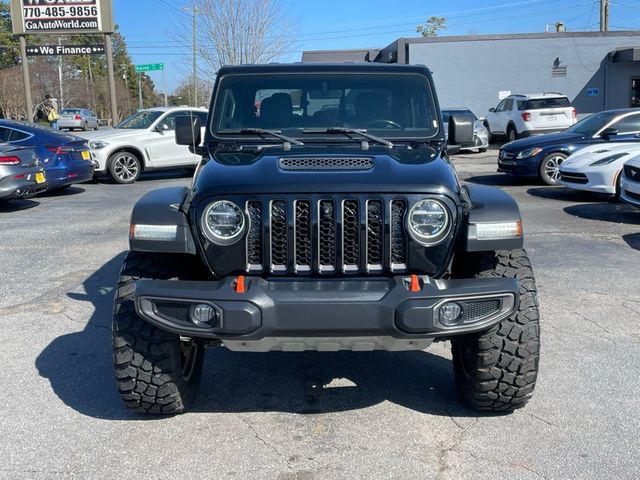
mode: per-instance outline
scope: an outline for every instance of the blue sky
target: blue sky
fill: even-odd
[[[447,1],[417,0],[370,0],[364,1],[330,0],[282,0],[290,14],[300,24],[300,35],[293,39],[285,61],[298,61],[302,50],[368,48],[384,47],[399,37],[416,37],[415,26],[433,15],[446,16],[448,28],[441,35],[538,32],[560,20],[564,21],[568,31],[598,30],[599,4],[598,0],[451,0]],[[191,4],[191,0],[113,0],[115,19],[128,40],[129,50],[135,63],[165,63],[168,91],[174,89],[188,74],[190,63],[190,52],[179,45],[174,37],[183,9]],[[640,29],[640,0],[610,0],[610,30]],[[152,76],[158,88],[162,90],[162,75],[153,72]],[[181,33],[190,38],[190,29]]]

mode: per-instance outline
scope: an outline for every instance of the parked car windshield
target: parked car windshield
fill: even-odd
[[[569,107],[570,105],[568,98],[564,97],[553,97],[549,98],[545,98],[533,99],[524,101],[521,110],[535,110],[553,108],[560,108]]]
[[[613,120],[616,115],[615,113],[607,112],[601,112],[585,118],[567,129],[566,132],[588,135],[593,135],[607,124]]]
[[[163,112],[157,111],[141,111],[129,117],[124,120],[118,125],[114,128],[121,129],[147,129],[161,116]]]
[[[418,138],[433,137],[438,131],[439,123],[428,79],[418,74],[343,74],[332,72],[319,74],[247,75],[230,75],[222,78],[216,98],[211,127],[213,135],[237,135],[241,130],[256,128],[278,130],[289,136],[302,136],[303,130],[336,127],[365,129],[371,134],[383,137]]]

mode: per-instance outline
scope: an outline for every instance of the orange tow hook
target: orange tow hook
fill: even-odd
[[[237,279],[235,289],[236,293],[241,294],[246,292],[245,277],[241,275]]]
[[[421,289],[418,276],[416,274],[412,274],[411,277],[410,286],[409,290],[413,293],[417,293],[421,291]]]

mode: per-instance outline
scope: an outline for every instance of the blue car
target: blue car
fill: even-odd
[[[86,140],[81,138],[39,125],[8,120],[0,120],[0,143],[6,143],[21,146],[33,147],[45,170],[49,190],[66,188],[71,185],[88,181],[92,179],[94,174],[94,167]]]
[[[619,109],[605,111],[589,116],[560,133],[541,135],[518,140],[503,145],[499,152],[498,163],[498,171],[516,176],[536,178],[549,185],[558,185],[560,178],[560,166],[567,157],[576,151],[588,145],[609,142],[640,142],[640,109]]]

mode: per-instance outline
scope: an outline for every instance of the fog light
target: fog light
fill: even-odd
[[[192,322],[197,325],[202,325],[211,326],[215,324],[216,316],[216,309],[210,305],[204,304],[198,304],[190,308],[190,317]]]
[[[441,323],[449,326],[453,325],[461,318],[463,311],[461,305],[455,302],[449,302],[442,305],[439,309],[439,318]]]

